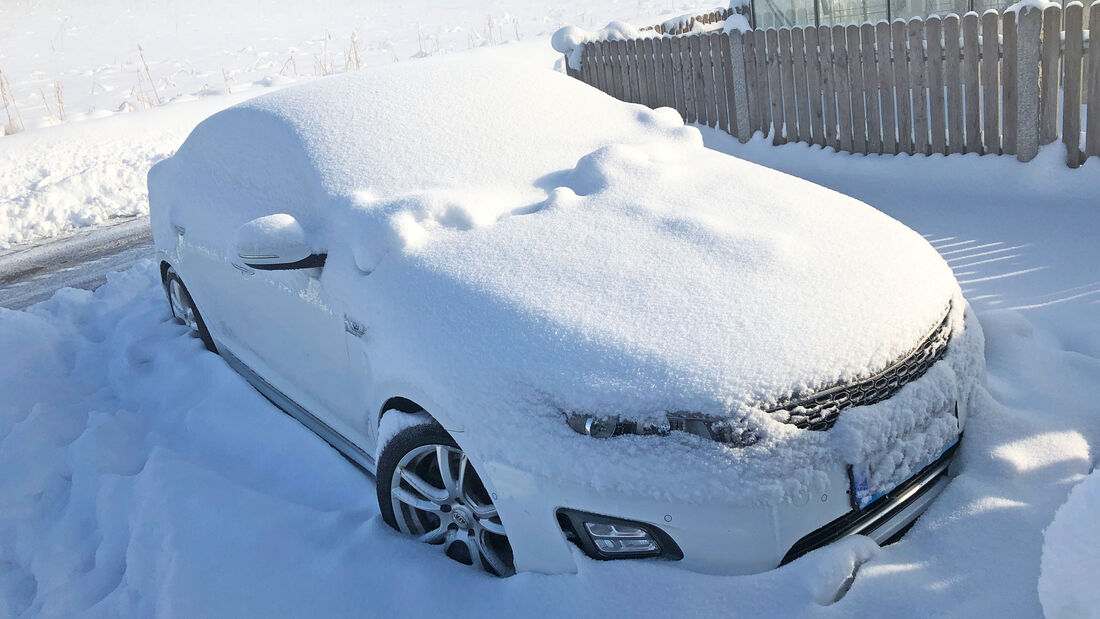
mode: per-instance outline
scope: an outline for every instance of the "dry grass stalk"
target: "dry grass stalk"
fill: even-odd
[[[156,87],[151,75],[148,65],[144,57],[142,46],[138,44],[139,55],[145,70],[146,77],[151,85],[151,88],[156,99],[157,105],[162,104],[162,101],[156,89]]]
[[[8,121],[4,133],[9,134],[17,133],[25,128],[15,97],[11,89],[10,83],[0,70],[0,99],[3,103],[5,111]],[[15,118],[12,117],[12,108],[15,112]]]
[[[223,79],[227,93],[232,95],[232,91],[230,85],[230,81],[226,72],[223,67],[222,71]]]
[[[44,90],[39,89],[42,102],[51,120],[54,119],[54,114],[45,95]]]
[[[358,39],[357,33],[353,31],[351,37],[351,43],[349,49],[345,51],[345,72],[353,70],[359,70],[361,67],[361,58],[359,50]]]
[[[296,61],[294,57],[290,55],[282,67],[279,72],[280,75],[286,75],[286,71],[288,67],[292,69],[294,75],[296,78],[298,74],[297,72]]]
[[[54,88],[60,123],[66,121],[66,114],[63,99],[63,89],[59,81],[55,81]]]

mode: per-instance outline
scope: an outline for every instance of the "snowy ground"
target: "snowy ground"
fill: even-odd
[[[659,563],[596,563],[578,556],[579,574],[491,579],[397,536],[378,517],[372,481],[267,402],[170,319],[150,262],[116,274],[97,292],[67,289],[22,313],[0,309],[0,616],[364,616],[416,616],[429,613],[553,616],[729,614],[756,616],[1068,616],[1075,611],[1098,613],[1094,599],[1072,597],[1100,578],[1095,551],[1079,534],[1096,530],[1097,473],[1080,486],[1063,512],[1056,511],[1096,465],[1100,443],[1100,226],[1098,160],[1075,172],[1062,167],[1057,146],[1026,167],[1006,157],[851,157],[796,144],[775,149],[759,139],[746,145],[705,130],[708,145],[856,196],[923,233],[950,263],[986,330],[989,396],[969,421],[957,478],[900,544],[880,549],[864,537],[844,541],[770,573],[747,577],[702,576]],[[173,151],[195,121],[263,87],[241,93],[244,85],[277,76],[289,47],[299,48],[298,73],[309,74],[328,27],[337,50],[357,27],[361,44],[386,39],[402,62],[420,51],[415,23],[439,37],[440,49],[461,51],[488,16],[515,18],[523,44],[501,48],[544,64],[555,61],[546,36],[561,22],[597,27],[611,17],[636,20],[685,7],[604,1],[584,13],[579,2],[436,9],[419,2],[389,12],[386,36],[364,25],[384,9],[336,2],[290,19],[261,1],[226,10],[218,3],[100,3],[81,8],[44,0],[7,6],[0,22],[0,68],[18,95],[28,132],[0,138],[0,250],[145,211],[144,170]],[[141,42],[161,96],[177,101],[132,115],[115,113],[137,83],[136,44]],[[49,129],[45,109],[19,90],[49,85],[60,79],[73,122]],[[233,95],[197,97],[217,90],[222,67],[232,79]],[[172,61],[190,70],[177,74],[175,92],[167,88]],[[831,605],[856,565],[860,567],[847,595]],[[88,78],[103,86],[77,105],[74,93],[92,91]],[[176,38],[154,54],[166,32]],[[393,62],[380,50],[371,62]]]

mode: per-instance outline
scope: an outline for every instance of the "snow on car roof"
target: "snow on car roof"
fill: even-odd
[[[151,171],[151,196],[173,203],[173,221],[227,249],[235,229],[249,219],[283,211],[299,218],[317,248],[330,254],[321,282],[345,291],[349,306],[368,323],[378,379],[420,383],[444,408],[485,410],[486,423],[514,421],[517,408],[550,418],[567,409],[640,418],[682,409],[731,416],[796,393],[879,371],[909,351],[937,324],[958,287],[947,265],[920,235],[863,203],[811,183],[704,148],[700,135],[671,110],[624,104],[560,73],[485,58],[483,62],[432,60],[327,79],[266,95],[217,114],[198,127],[176,156]]]

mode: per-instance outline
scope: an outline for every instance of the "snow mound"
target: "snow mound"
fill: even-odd
[[[1100,512],[1100,474],[1094,471],[1071,491],[1065,504],[1059,508],[1044,535],[1041,568],[1038,586],[1040,599],[1046,619],[1077,619],[1100,618],[1100,530],[1097,526],[1097,519]]]

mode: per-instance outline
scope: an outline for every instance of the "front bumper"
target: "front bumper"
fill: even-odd
[[[564,508],[636,522],[659,530],[674,541],[683,558],[675,563],[689,570],[715,574],[749,574],[767,571],[848,535],[863,534],[882,544],[913,522],[948,485],[948,468],[958,449],[958,442],[916,474],[862,509],[855,508],[849,467],[839,466],[826,472],[828,480],[823,490],[788,503],[757,506],[677,503],[596,492],[583,488],[567,487],[558,481],[500,465],[488,467],[499,495],[496,502],[506,520],[518,570],[551,573],[575,572],[582,551],[568,539],[556,515]]]

